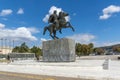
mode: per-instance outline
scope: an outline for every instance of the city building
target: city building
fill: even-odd
[[[8,47],[0,47],[0,54],[7,54],[12,52],[12,48]]]

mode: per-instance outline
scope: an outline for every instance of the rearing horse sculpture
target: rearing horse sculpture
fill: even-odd
[[[56,31],[60,30],[59,31],[61,34],[62,32],[60,31],[64,28],[71,28],[74,32],[75,30],[74,29],[70,23],[71,22],[67,22],[65,18],[67,15],[68,17],[68,14],[64,12],[60,12],[59,15],[58,19],[59,23],[59,27],[55,29],[56,25],[55,27],[55,23],[54,25],[53,23],[45,27],[44,28],[43,36],[44,35],[46,34],[44,33],[48,30],[50,32],[50,36],[54,39],[59,39],[56,35]]]

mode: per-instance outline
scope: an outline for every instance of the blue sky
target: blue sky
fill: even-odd
[[[13,1],[7,0],[0,0],[0,38],[5,39],[6,39],[9,41],[15,40],[15,45],[19,45],[21,43],[25,41],[27,44],[31,45],[35,45],[39,46],[43,40],[47,40],[51,39],[48,32],[46,32],[46,35],[42,35],[44,26],[46,26],[49,24],[43,21],[43,19],[47,17],[44,16],[51,14],[49,13],[50,9],[52,11],[55,9],[59,10],[60,9],[64,11],[69,13],[69,20],[74,27],[75,29],[75,33],[74,31],[73,33],[71,29],[64,29],[62,30],[63,34],[61,34],[57,33],[57,36],[61,38],[65,38],[65,37],[74,39],[77,41],[75,42],[85,43],[87,44],[92,42],[93,44],[94,42],[95,46],[100,46],[116,44],[120,43],[120,35],[119,37],[120,29],[120,0],[68,0],[70,1],[66,0],[11,0]]]

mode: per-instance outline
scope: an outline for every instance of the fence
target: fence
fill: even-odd
[[[7,57],[7,55],[5,54],[0,54],[0,59],[8,58]]]
[[[35,59],[35,54],[33,53],[10,53],[7,55],[11,58],[9,59],[16,60],[30,60],[28,59],[32,60],[30,59]]]

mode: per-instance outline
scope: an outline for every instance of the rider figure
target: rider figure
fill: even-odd
[[[59,30],[60,33],[63,33],[61,32],[62,28],[71,28],[74,32],[74,28],[71,26],[70,22],[66,21],[65,17],[69,15],[68,13],[62,12],[64,11],[59,12],[59,15],[57,15],[57,11],[55,9],[53,13],[53,14],[50,15],[48,20],[48,24],[49,22],[50,24],[44,28],[43,36],[47,30],[50,32],[50,36],[54,39],[58,39],[57,35],[56,37],[56,32]]]
[[[55,25],[54,29],[57,30],[59,26],[58,15],[57,17],[57,12],[58,11],[54,10],[53,14],[51,14],[48,21],[49,23],[53,23]]]

